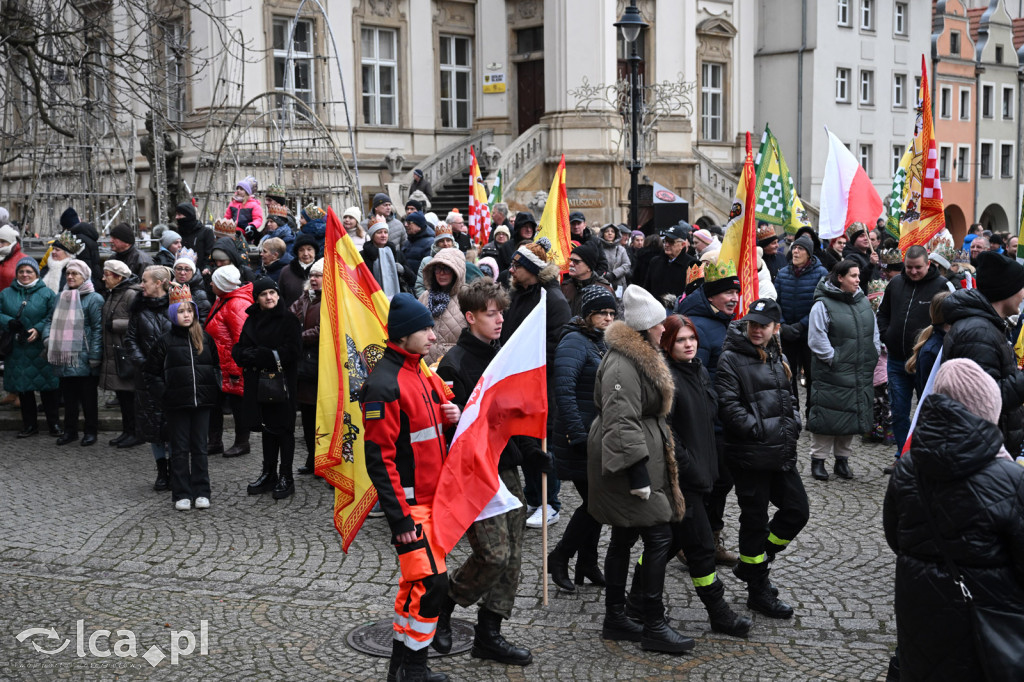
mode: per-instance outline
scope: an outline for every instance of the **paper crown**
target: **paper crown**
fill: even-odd
[[[282,184],[278,183],[271,183],[267,188],[264,193],[267,197],[286,197],[286,192],[285,188]]]
[[[302,210],[308,215],[310,219],[315,220],[322,218],[326,215],[325,211],[314,203],[310,203]]]
[[[439,223],[434,228],[435,236],[435,240],[443,238],[453,238],[453,231],[451,226],[446,223]]]
[[[951,263],[962,265],[969,264],[970,260],[969,252],[965,250],[963,251],[957,251],[954,258],[951,259]]]
[[[949,242],[943,241],[936,244],[932,250],[932,252],[940,256],[950,263],[955,262],[956,258],[960,252]]]
[[[687,271],[686,280],[686,284],[689,285],[697,281],[705,278],[705,263],[693,264]]]
[[[182,247],[179,251],[176,256],[176,260],[180,260],[185,259],[191,260],[193,264],[197,263],[197,252],[187,247]]]
[[[706,282],[714,282],[722,279],[733,278],[737,276],[737,269],[735,263],[730,260],[724,263],[709,262],[705,265],[704,274]]]
[[[903,262],[903,258],[902,253],[899,248],[892,248],[888,249],[880,249],[878,253],[880,262],[885,265],[897,265]]]
[[[181,285],[176,285],[171,287],[169,294],[169,305],[188,302],[190,303],[193,301],[190,288],[186,283]]]
[[[766,240],[776,238],[778,237],[774,227],[770,224],[766,224],[757,230],[756,236],[756,240],[760,242]]]
[[[276,203],[268,205],[267,209],[268,215],[275,216],[284,216],[288,215],[288,207],[282,204]]]
[[[873,279],[868,282],[868,297],[870,298],[875,295],[883,294],[889,282],[883,279]]]
[[[215,221],[214,228],[215,233],[221,235],[234,237],[237,226],[234,220],[222,218]]]
[[[84,243],[68,231],[64,231],[55,238],[53,245],[73,255],[78,255],[84,248]]]

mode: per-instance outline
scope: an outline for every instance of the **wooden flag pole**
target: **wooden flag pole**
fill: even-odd
[[[542,472],[542,498],[541,502],[542,522],[542,570],[543,604],[546,608],[549,604],[548,591],[548,533],[547,510],[547,492],[548,478],[546,472]],[[542,449],[547,453],[547,437],[542,440]]]

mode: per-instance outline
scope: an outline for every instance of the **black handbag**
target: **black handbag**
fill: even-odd
[[[18,333],[5,328],[0,333],[0,359],[6,359],[13,351],[15,343],[17,339]],[[20,305],[18,313],[14,318],[16,320],[20,318],[27,304],[27,299],[24,299]]]
[[[980,605],[976,603],[957,566],[952,560],[929,512],[930,502],[919,473],[915,466],[915,475],[921,497],[925,505],[925,513],[931,533],[953,579],[959,589],[970,614],[974,649],[980,663],[984,678],[988,682],[999,682],[1019,678],[1024,666],[1024,654],[1019,645],[1020,637],[1017,632],[1020,622],[1020,614],[1010,611],[999,605]]]
[[[133,363],[130,359],[127,352],[123,346],[115,345],[113,348],[115,359],[115,368],[118,378],[125,381],[130,381],[134,379],[135,375],[135,368]]]
[[[272,351],[277,368],[273,370],[261,370],[258,377],[257,400],[258,404],[268,404],[272,405],[286,403],[289,399],[289,391],[285,376],[278,352]]]

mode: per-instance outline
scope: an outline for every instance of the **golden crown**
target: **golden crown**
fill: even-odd
[[[899,248],[892,248],[888,249],[881,249],[878,253],[880,262],[885,265],[896,265],[902,263],[903,259],[902,253]]]
[[[172,286],[169,293],[169,305],[172,305],[176,303],[192,302],[193,301],[189,285],[182,284]]]
[[[732,278],[737,276],[737,269],[735,263],[730,260],[724,263],[708,262],[705,267],[704,274],[706,282],[714,282],[723,279]]]
[[[687,271],[686,284],[689,285],[694,282],[705,278],[705,263],[693,264]]]

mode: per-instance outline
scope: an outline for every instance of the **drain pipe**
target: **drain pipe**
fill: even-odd
[[[807,31],[807,0],[802,0],[801,7],[801,43],[798,52],[798,100],[797,123],[797,177],[796,182],[798,195],[804,196],[802,184],[803,151],[803,74],[804,66],[803,55],[806,49]]]

